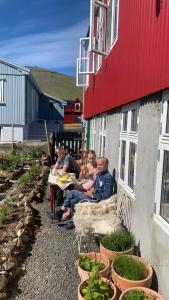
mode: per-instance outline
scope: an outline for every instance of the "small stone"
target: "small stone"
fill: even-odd
[[[5,271],[9,271],[15,267],[16,266],[15,262],[5,262],[3,265],[3,269],[4,267]]]
[[[31,216],[27,216],[24,221],[24,225],[32,225],[34,222],[33,217]]]
[[[17,234],[18,237],[22,237],[20,236],[24,233],[24,229],[19,229],[21,230],[18,230],[16,234]]]
[[[16,231],[17,231],[24,228],[24,226],[23,222],[19,222],[16,226]]]
[[[22,193],[20,194],[19,195],[19,199],[22,199],[24,196],[24,194]]]
[[[7,300],[7,293],[3,292],[4,293],[0,293],[0,300]]]

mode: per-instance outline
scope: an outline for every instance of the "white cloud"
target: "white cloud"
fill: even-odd
[[[54,68],[75,67],[76,59],[78,55],[79,47],[79,38],[85,36],[88,28],[88,19],[86,19],[81,22],[73,26],[68,28],[64,28],[59,31],[48,32],[23,36],[7,40],[1,41],[0,56],[21,65],[38,65],[50,68]]]

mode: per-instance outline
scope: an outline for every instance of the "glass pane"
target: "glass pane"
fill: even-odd
[[[163,218],[168,222],[169,222],[169,151],[164,151],[163,169],[162,181],[161,196],[160,213]]]
[[[135,158],[136,148],[136,144],[132,143],[130,143],[129,152],[129,159],[128,174],[128,185],[132,190],[134,187],[134,166]]]
[[[168,106],[167,112],[167,116],[166,129],[166,133],[169,133],[169,108]]]
[[[127,131],[127,122],[128,116],[128,112],[124,112],[126,113],[123,113],[123,122],[122,129],[123,131]]]
[[[122,141],[121,148],[121,160],[120,173],[120,177],[123,181],[124,180],[125,168],[125,158],[126,146],[126,142],[124,141]]]
[[[116,39],[117,35],[117,29],[118,25],[117,27],[118,23],[117,24],[118,20],[118,0],[114,0],[113,6],[114,5],[113,9],[113,13],[112,20],[113,20],[112,25],[113,25],[112,32],[112,40],[114,41]]]
[[[138,128],[137,120],[138,116],[138,109],[133,109],[131,112],[131,131],[133,131],[137,132]]]

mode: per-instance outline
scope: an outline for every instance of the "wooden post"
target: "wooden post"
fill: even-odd
[[[14,148],[14,124],[12,122],[12,151]]]
[[[45,119],[44,121],[45,129],[47,143],[48,145],[48,153],[50,157],[51,165],[52,163],[52,161],[50,148],[49,139],[47,127],[47,123]]]

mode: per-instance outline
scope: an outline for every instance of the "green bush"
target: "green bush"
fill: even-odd
[[[123,298],[123,300],[155,300],[153,296],[148,296],[143,292],[145,291],[134,290],[132,291],[130,291],[125,294]]]
[[[106,283],[102,281],[100,277],[97,275],[97,271],[96,270],[92,272],[92,273],[88,280],[86,281],[86,285],[82,290],[82,294],[84,298],[84,300],[109,300],[113,296],[112,293],[111,287]]]
[[[98,271],[102,271],[105,267],[104,263],[103,263],[98,260],[91,261],[87,256],[83,254],[84,255],[80,255],[79,261],[80,259],[80,267],[84,270],[90,272],[92,272],[95,267],[97,267]]]
[[[147,271],[146,267],[144,263],[131,257],[124,255],[120,256],[117,256],[114,261],[113,265],[115,272],[122,277],[127,279],[130,280],[136,281],[145,279],[147,275]]]
[[[41,147],[39,146],[35,146],[37,147],[32,147],[32,149],[27,153],[27,157],[30,159],[34,159],[39,158],[42,151]]]
[[[133,245],[134,247],[135,240],[134,235],[125,229],[121,229],[123,230],[118,230],[109,235],[104,236],[101,240],[101,244],[107,249],[113,251],[120,251],[118,252],[124,251],[130,249]]]

